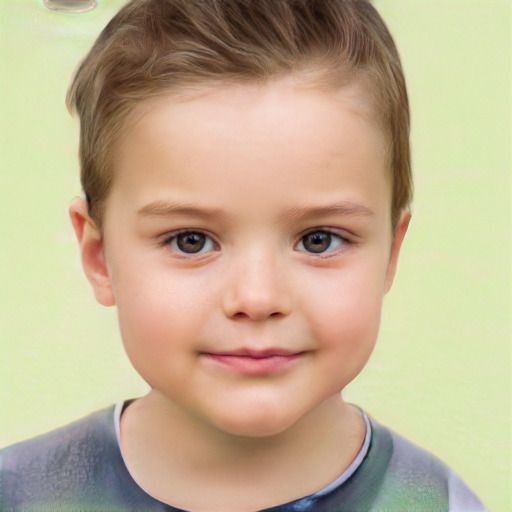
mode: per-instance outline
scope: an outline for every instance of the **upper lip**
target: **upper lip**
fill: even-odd
[[[258,359],[262,358],[277,357],[289,357],[301,354],[305,351],[295,351],[286,349],[278,348],[257,349],[245,348],[235,349],[235,350],[222,351],[204,352],[208,355],[219,356],[244,357]]]

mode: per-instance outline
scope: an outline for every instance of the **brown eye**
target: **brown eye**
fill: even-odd
[[[317,253],[321,253],[328,249],[330,245],[331,241],[331,237],[328,233],[322,232],[315,232],[307,235],[302,238],[302,242],[304,247],[308,252]]]
[[[177,235],[172,239],[171,246],[181,252],[189,254],[196,254],[202,251],[207,247],[209,241],[211,245],[211,240],[205,234],[198,232],[184,232]]]
[[[299,250],[308,252],[314,254],[319,254],[331,251],[342,245],[345,241],[341,236],[324,231],[313,231],[302,237],[298,245]]]

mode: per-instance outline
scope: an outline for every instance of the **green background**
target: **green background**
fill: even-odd
[[[447,461],[483,499],[491,512],[511,512],[511,225],[511,5],[508,1],[470,0],[380,0],[375,3],[393,32],[403,59],[411,98],[413,159],[416,183],[413,221],[403,251],[396,283],[386,301],[380,342],[367,368],[345,392],[346,398],[366,408],[371,414]],[[144,393],[146,388],[131,368],[124,355],[116,325],[115,310],[98,307],[81,272],[77,250],[67,216],[67,203],[79,193],[77,153],[78,126],[65,110],[64,97],[71,73],[103,26],[123,2],[118,0],[101,0],[94,12],[72,16],[47,11],[39,0],[0,0],[0,311],[0,443],[4,445],[52,428],[121,399]]]

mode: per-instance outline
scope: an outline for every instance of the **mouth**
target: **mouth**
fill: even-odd
[[[237,373],[247,375],[260,376],[281,373],[292,368],[296,363],[306,355],[306,351],[292,351],[284,349],[272,348],[261,350],[256,350],[245,348],[241,348],[233,351],[209,352],[203,352],[201,355],[203,356],[216,367]]]

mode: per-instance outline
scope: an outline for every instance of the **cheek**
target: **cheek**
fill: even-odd
[[[169,320],[163,320],[163,315],[158,315],[151,302],[141,302],[133,305],[126,301],[118,306],[118,320],[122,339],[126,353],[136,371],[151,385],[153,385],[149,377],[151,373],[150,369],[157,370],[160,365],[166,366],[166,360],[170,357],[171,337],[169,330]]]
[[[316,330],[324,343],[338,350],[346,352],[347,357],[353,354],[357,357],[360,351],[365,351],[367,346],[373,348],[379,331],[381,310],[381,301],[373,301],[369,299],[358,301],[353,297],[349,302],[339,298],[332,306],[324,309],[319,318],[324,320],[315,323]]]
[[[379,330],[383,296],[382,276],[377,276],[370,272],[362,272],[358,273],[354,271],[346,275],[335,276],[324,283],[325,294],[322,299],[311,300],[307,309],[311,311],[309,322],[313,330],[313,335],[324,348],[329,348],[328,352],[335,359],[346,367],[362,367],[370,355],[376,342]]]
[[[183,353],[183,346],[192,339],[196,339],[203,310],[195,287],[182,286],[178,279],[162,279],[162,273],[157,280],[147,273],[138,273],[136,277],[117,275],[119,284],[116,291],[118,318],[122,339],[128,356],[136,370],[144,377],[148,369],[158,370],[159,366],[164,368],[185,363],[179,360]]]

